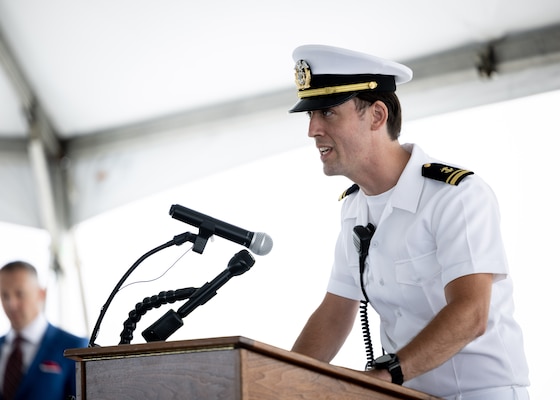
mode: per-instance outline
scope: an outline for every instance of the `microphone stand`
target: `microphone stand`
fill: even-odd
[[[178,311],[170,310],[157,321],[141,333],[147,342],[158,341],[164,341],[183,325],[182,319],[199,306],[204,304],[216,295],[218,290],[233,277],[243,274],[251,268],[254,264],[255,260],[247,250],[242,250],[231,258],[226,269],[210,282],[207,283],[193,293],[184,305],[179,308]]]
[[[194,243],[197,247],[197,251],[201,254],[208,239],[213,233],[209,230],[205,229],[204,235],[197,235],[187,232],[176,236],[171,240],[149,251],[139,258],[129,269],[120,280],[101,309],[101,311],[92,333],[91,337],[89,341],[88,347],[96,347],[95,341],[99,332],[100,326],[103,319],[110,304],[123,284],[133,271],[137,268],[139,264],[152,255],[166,248],[176,245],[178,246],[183,244],[188,241]],[[210,236],[206,236],[209,234],[210,232]]]

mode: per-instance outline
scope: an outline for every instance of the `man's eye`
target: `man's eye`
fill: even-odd
[[[306,112],[308,117],[312,119],[313,115],[319,115],[322,117],[328,117],[332,115],[333,113],[331,109],[323,109],[325,110],[309,111]]]

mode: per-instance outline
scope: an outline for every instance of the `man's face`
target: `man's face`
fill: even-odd
[[[41,311],[45,298],[45,290],[41,288],[35,276],[24,270],[9,271],[0,272],[0,294],[4,310],[14,329],[20,331],[36,318]]]
[[[325,174],[330,176],[335,175],[342,175],[351,179],[360,169],[360,165],[371,156],[371,137],[367,112],[362,115],[358,113],[354,101],[350,100],[338,106],[328,109],[308,112],[310,118],[308,136],[315,139],[316,145],[319,151]]]

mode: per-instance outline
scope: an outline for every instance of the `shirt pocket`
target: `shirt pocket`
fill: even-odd
[[[427,254],[411,259],[401,260],[395,262],[396,281],[401,292],[401,296],[405,299],[406,307],[418,317],[431,319],[445,304],[444,291],[441,276],[442,272],[441,267],[436,258],[436,252],[434,251]]]

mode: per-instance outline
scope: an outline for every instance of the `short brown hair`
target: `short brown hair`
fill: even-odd
[[[356,109],[360,112],[373,104],[377,101],[380,101],[384,103],[388,109],[388,115],[387,126],[388,132],[392,140],[397,140],[400,136],[402,121],[402,112],[400,102],[397,96],[394,92],[383,92],[366,91],[358,93],[355,99]]]

